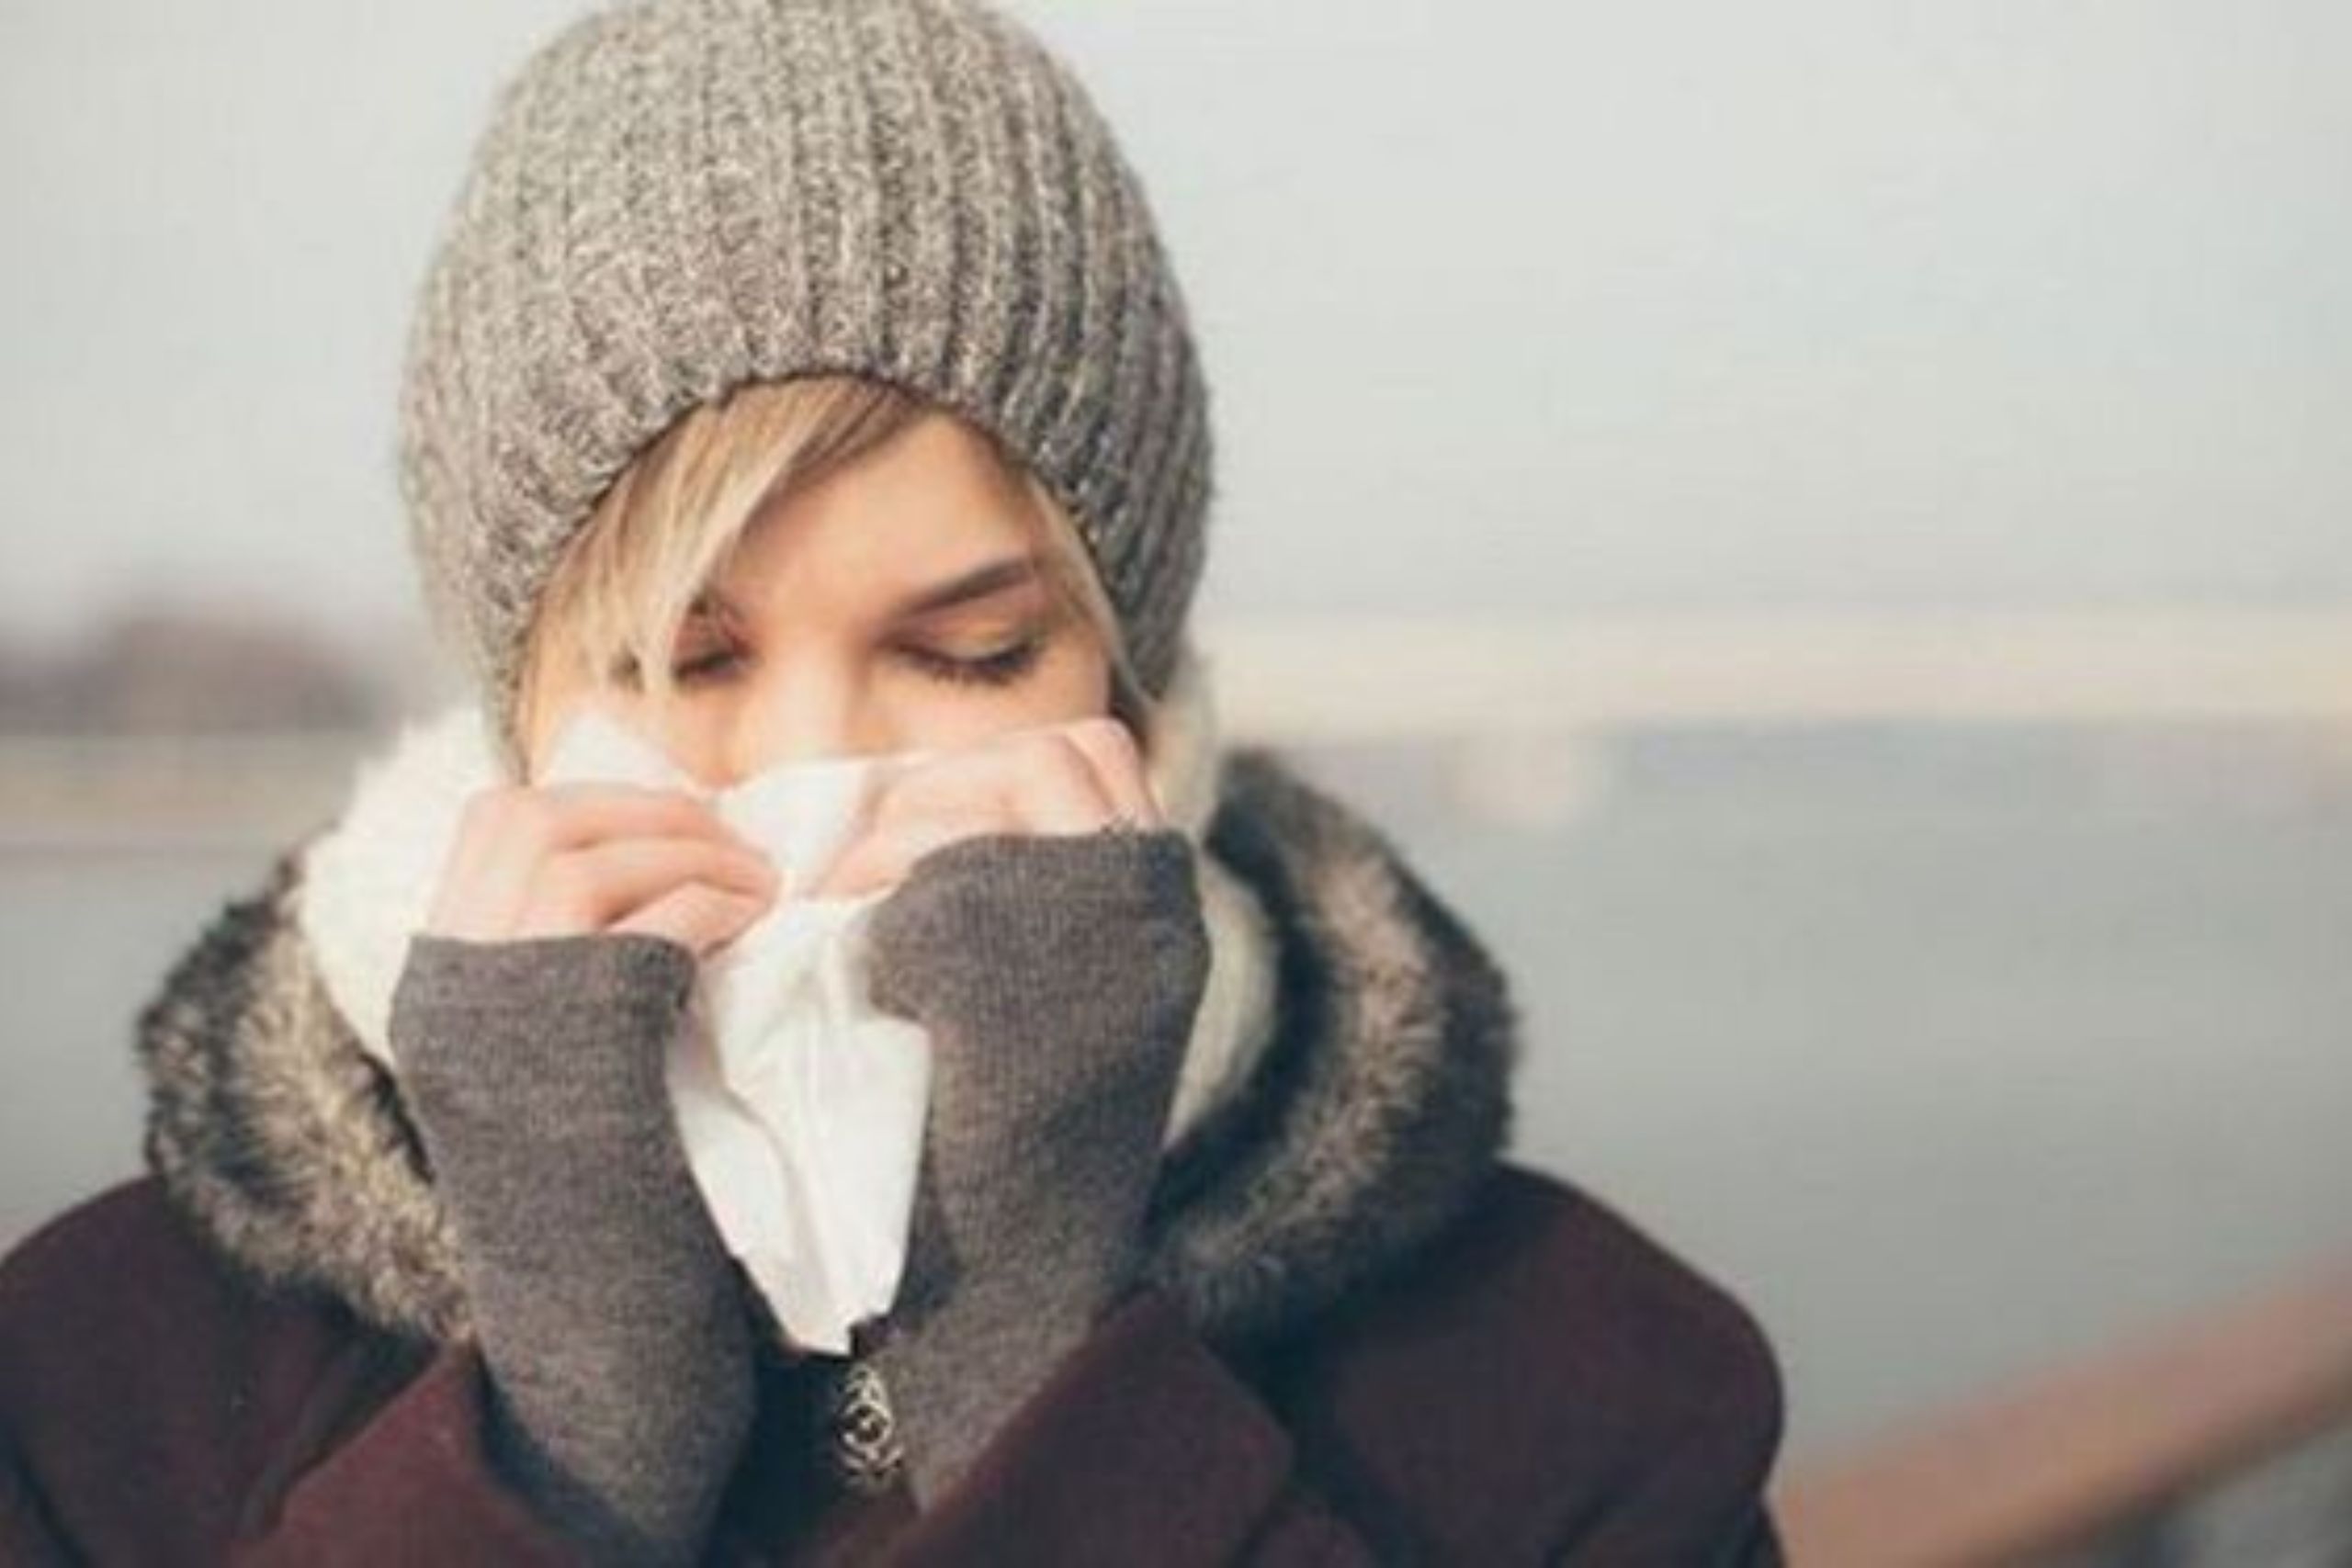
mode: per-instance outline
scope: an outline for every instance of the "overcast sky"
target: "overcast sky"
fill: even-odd
[[[2326,1],[2072,3],[1482,4],[1450,0],[1023,0],[1016,7],[1080,66],[1144,175],[1194,309],[1214,394],[1222,465],[1207,604],[1214,609],[1666,607],[2352,599],[2352,8]],[[412,614],[390,452],[397,352],[427,243],[497,80],[577,5],[548,0],[10,2],[0,13],[0,447],[11,485],[0,634],[51,635],[141,590],[290,598],[355,636]]]

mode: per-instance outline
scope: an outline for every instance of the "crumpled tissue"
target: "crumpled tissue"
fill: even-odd
[[[786,763],[715,792],[697,783],[652,743],[593,708],[575,716],[558,738],[537,783],[610,782],[683,791],[699,797],[736,831],[771,855],[786,880],[772,908],[702,964],[688,1021],[667,1056],[667,1080],[686,1156],[718,1230],[797,1348],[846,1354],[852,1325],[889,1307],[903,1271],[930,1083],[930,1041],[917,1025],[875,1008],[867,995],[867,925],[888,888],[851,897],[808,897],[859,833],[883,784],[931,753],[912,751]]]

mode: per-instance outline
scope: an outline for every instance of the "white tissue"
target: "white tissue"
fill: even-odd
[[[848,898],[806,897],[857,835],[878,784],[926,753],[820,760],[780,766],[716,793],[699,784],[653,745],[592,708],[573,718],[557,740],[539,782],[613,782],[681,790],[705,800],[726,823],[773,858],[786,879],[774,907],[702,964],[689,1020],[668,1057],[668,1084],[689,1164],[718,1231],[797,1348],[847,1353],[852,1325],[890,1305],[903,1269],[929,1088],[930,1043],[920,1027],[874,1008],[866,994],[866,926],[887,889]]]

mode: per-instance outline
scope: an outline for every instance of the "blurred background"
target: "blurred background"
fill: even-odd
[[[1438,5],[1432,0],[1023,0],[1012,7],[1078,64],[1144,175],[1188,292],[1214,391],[1222,479],[1199,625],[1234,739],[1272,740],[1377,818],[1514,971],[1529,1028],[1515,1152],[1611,1201],[1751,1305],[1780,1348],[1791,1403],[1780,1486],[1812,1561],[2352,1562],[2352,10],[2324,3]],[[406,6],[15,2],[0,13],[0,455],[11,484],[0,629],[0,1247],[139,1164],[130,1021],[169,961],[289,836],[334,812],[357,761],[457,688],[425,643],[391,475],[393,396],[412,289],[496,82],[577,0],[413,0]]]

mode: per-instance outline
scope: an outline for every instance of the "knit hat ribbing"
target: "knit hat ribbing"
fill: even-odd
[[[1166,691],[1203,560],[1212,467],[1207,397],[1182,299],[1137,180],[1081,85],[1034,37],[978,0],[632,0],[582,18],[542,47],[502,90],[426,275],[411,338],[401,406],[400,480],[435,622],[468,656],[510,770],[522,773],[513,712],[530,619],[564,547],[629,460],[687,409],[752,382],[841,370],[892,381],[971,420],[1030,466],[1078,522],[1148,692]]]

